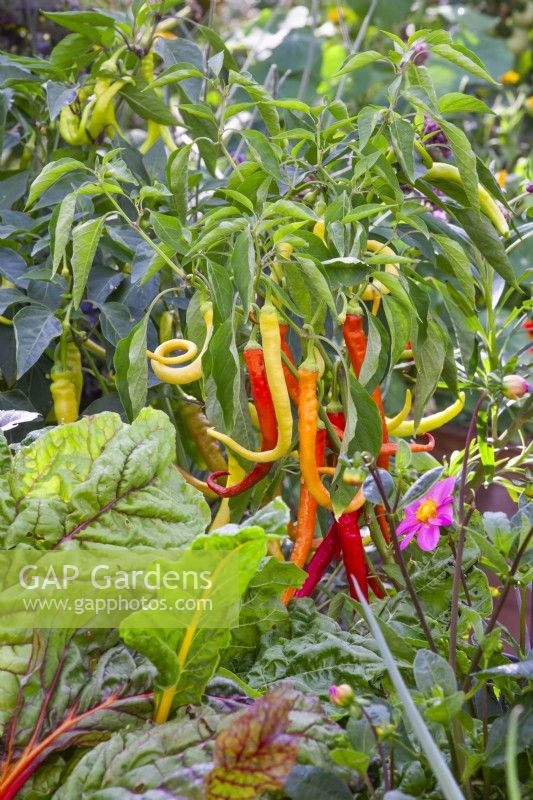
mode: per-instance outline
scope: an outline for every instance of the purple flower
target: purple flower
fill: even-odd
[[[88,322],[91,327],[94,327],[97,323],[99,318],[100,310],[95,306],[91,302],[87,300],[83,300],[80,305],[80,309],[86,316]]]
[[[441,154],[443,158],[449,158],[451,155],[451,151],[446,145],[448,144],[448,140],[446,136],[440,128],[439,124],[426,115],[424,122],[423,133],[424,135],[433,134],[426,139],[427,144],[435,146]]]
[[[533,183],[527,185],[526,190],[529,193],[533,193]]]
[[[419,548],[425,551],[434,550],[438,545],[440,533],[440,527],[450,525],[453,520],[453,491],[455,484],[455,478],[451,477],[436,483],[424,497],[407,506],[405,510],[405,518],[397,528],[397,536],[404,538],[400,545],[401,549],[405,549],[416,534]]]
[[[424,42],[417,42],[413,49],[413,53],[411,57],[412,63],[418,65],[423,65],[428,59],[430,54],[429,50],[427,46]]]

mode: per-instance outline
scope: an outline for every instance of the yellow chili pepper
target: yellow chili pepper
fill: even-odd
[[[364,290],[362,296],[362,300],[366,301],[380,299],[381,295],[390,293],[390,290],[386,287],[378,280],[373,280]],[[387,256],[395,257],[396,253],[391,248],[376,240],[367,240],[367,251]],[[397,263],[392,262],[385,264],[385,272],[397,276],[399,275],[399,267]]]
[[[80,403],[83,386],[83,375],[81,357],[80,352],[75,342],[71,341],[67,343],[66,354],[66,365],[70,373],[70,378],[75,388],[76,396],[78,407]]]
[[[492,223],[498,233],[507,238],[510,234],[509,226],[505,217],[496,202],[486,189],[480,184],[478,184],[478,190],[480,209]],[[458,168],[449,164],[439,163],[435,163],[432,167],[423,177],[431,183],[441,180],[452,182],[462,186],[462,180]]]
[[[388,432],[390,433],[394,432],[407,417],[411,409],[412,399],[411,391],[407,388],[405,396],[404,405],[398,414],[391,418],[386,417],[386,424]]]
[[[50,390],[53,400],[54,415],[58,423],[70,423],[76,421],[78,417],[79,409],[76,394],[76,389],[69,371],[52,370],[52,382],[50,386]]]
[[[139,148],[140,153],[147,153],[156,142],[161,138],[170,151],[177,150],[177,145],[173,140],[167,126],[160,124],[153,120],[148,120],[147,133],[146,138]],[[146,84],[150,85],[154,80],[155,75],[154,70],[154,53],[152,49],[141,59],[141,74]],[[154,42],[157,37],[170,38],[177,38],[172,34],[159,33],[154,38]],[[162,95],[161,89],[155,89],[156,93],[160,96]]]
[[[318,237],[325,243],[325,222],[322,220],[318,220],[315,224],[313,228],[313,233]]]
[[[189,340],[181,339],[171,339],[160,344],[153,353],[147,350],[147,355],[151,360],[151,367],[157,377],[164,382],[174,385],[184,385],[200,379],[202,375],[202,358],[208,347],[213,331],[213,308],[211,302],[205,302],[202,308],[202,314],[206,328],[206,335],[201,349],[199,353],[195,344]],[[185,351],[175,357],[166,355],[177,350]],[[188,362],[186,366],[177,369],[173,367]]]
[[[251,421],[253,426],[256,430],[260,430],[260,426],[259,422],[258,413],[256,407],[254,403],[250,401],[248,404],[248,407]]]
[[[159,322],[159,338],[161,342],[163,342],[173,338],[174,328],[174,312],[169,310],[162,312]]]
[[[264,360],[268,383],[271,392],[278,428],[278,438],[276,446],[272,449],[263,451],[253,451],[242,446],[229,436],[212,429],[208,431],[209,435],[219,440],[229,448],[246,459],[258,463],[270,462],[282,457],[289,452],[292,438],[293,423],[290,402],[284,375],[281,354],[281,343],[280,328],[276,309],[271,304],[267,304],[259,311],[259,324],[262,340]]]
[[[230,523],[229,498],[223,498],[209,529],[210,533]],[[245,471],[230,452],[228,455],[228,476],[226,486],[232,486],[240,482],[246,475]]]
[[[303,363],[298,372],[300,389],[298,410],[299,454],[301,475],[307,490],[319,505],[332,510],[332,505],[329,492],[322,483],[318,469],[316,455],[316,442],[318,430],[318,410],[317,385],[319,378],[318,369],[313,357]],[[366,502],[361,488],[344,511],[343,513],[351,513],[362,507]]]
[[[414,421],[404,421],[394,429],[394,436],[399,437],[408,437],[432,431],[443,426],[457,416],[463,408],[465,403],[465,392],[460,392],[458,399],[451,405],[445,409],[437,413],[422,418],[417,428],[415,429]]]

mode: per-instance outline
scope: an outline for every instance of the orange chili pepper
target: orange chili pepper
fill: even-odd
[[[291,555],[291,562],[302,568],[304,567],[313,543],[313,539],[315,530],[318,504],[307,488],[304,479],[301,477],[299,503],[295,545]],[[326,430],[320,430],[316,438],[316,465],[322,465],[324,460],[326,439]],[[282,597],[282,601],[286,606],[297,590],[295,586],[286,590]]]
[[[301,474],[310,493],[321,506],[331,509],[332,506],[329,493],[321,481],[316,460],[316,441],[318,429],[318,410],[317,387],[319,374],[313,355],[301,365],[298,373],[300,390],[298,414],[299,448]],[[362,507],[365,501],[363,493],[360,489],[344,512],[349,513]]]

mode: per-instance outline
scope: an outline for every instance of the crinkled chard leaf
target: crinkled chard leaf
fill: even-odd
[[[182,547],[204,531],[209,518],[209,510],[200,493],[185,483],[173,466],[175,432],[167,416],[152,409],[144,409],[132,425],[124,425],[117,414],[106,412],[94,417],[87,417],[74,424],[54,428],[17,453],[13,460],[11,470],[0,486],[3,501],[0,513],[0,534],[7,549],[23,542],[44,550],[67,542],[109,544],[120,546]]]

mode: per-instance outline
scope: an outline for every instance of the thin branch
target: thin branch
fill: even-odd
[[[436,645],[430,630],[423,610],[409,575],[398,540],[392,512],[388,500],[378,469],[370,468],[370,471],[379,490],[386,513],[395,553],[396,562],[400,569],[406,587],[408,591],[414,606],[420,623],[431,650],[436,653],[437,649]]]
[[[350,57],[358,53],[363,42],[378,4],[378,0],[372,0],[367,13],[363,21],[351,48],[348,55]],[[341,79],[336,90],[335,100],[341,100],[347,80],[347,75],[341,76]]]
[[[312,70],[314,58],[316,50],[316,37],[315,32],[317,24],[319,0],[312,0],[311,12],[311,29],[312,35],[306,62],[298,92],[298,99],[302,101],[306,94]]]
[[[520,564],[522,558],[527,549],[533,535],[533,527],[532,527],[520,546],[511,565],[506,582],[498,600],[498,602],[494,608],[484,633],[485,637],[488,636],[493,629],[505,604],[509,592],[512,586],[514,578]],[[483,645],[480,643],[473,658],[463,686],[463,691],[468,691],[473,673],[477,668],[480,662],[483,652]]]
[[[480,408],[486,396],[484,391],[480,396],[474,409],[467,433],[461,474],[459,498],[459,521],[460,525],[459,536],[456,553],[451,603],[451,614],[449,644],[449,662],[454,672],[456,667],[459,595],[462,573],[462,564],[466,534],[465,514],[466,494],[466,487],[468,471],[468,464],[470,447],[475,434],[477,420]]]

